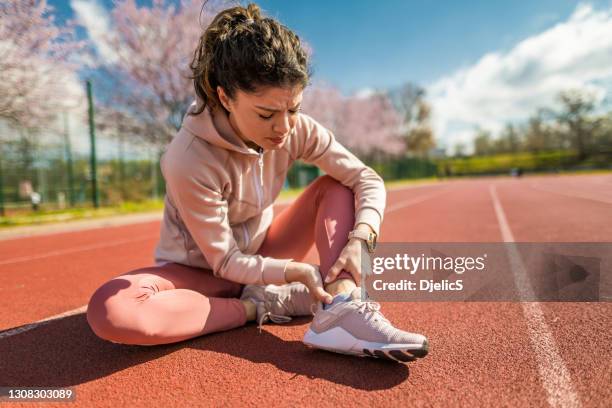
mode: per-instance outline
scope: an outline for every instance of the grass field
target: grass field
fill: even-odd
[[[127,214],[154,212],[158,212],[163,210],[163,200],[150,200],[141,202],[125,202],[119,205],[103,207],[96,209],[89,207],[81,207],[65,209],[61,210],[57,209],[47,210],[43,209],[35,213],[28,209],[24,209],[12,213],[8,216],[0,217],[0,228],[6,228],[19,226],[45,224],[71,221],[76,220],[98,218]],[[404,186],[434,183],[446,180],[458,179],[466,177],[449,177],[442,179],[435,177],[428,178],[395,180],[385,182],[386,188],[391,189],[398,188]],[[278,200],[288,200],[297,197],[305,188],[284,189],[280,194]],[[578,170],[570,172],[561,172],[565,175],[577,175],[610,173],[612,170]]]
[[[119,205],[102,207],[97,209],[91,207],[81,207],[65,209],[42,209],[38,212],[33,212],[29,209],[25,208],[17,211],[12,211],[9,216],[0,217],[0,228],[4,228],[20,226],[65,222],[76,220],[98,218],[126,214],[153,212],[157,212],[163,210],[163,200],[150,200],[141,202],[125,202]],[[387,188],[393,188],[405,185],[419,184],[437,182],[436,178],[421,179],[395,180],[386,183]],[[305,188],[295,188],[281,191],[278,200],[288,200],[297,197]]]

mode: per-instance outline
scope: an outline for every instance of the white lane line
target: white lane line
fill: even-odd
[[[82,231],[90,231],[100,229],[104,229],[144,224],[162,220],[163,216],[162,212],[149,213],[106,217],[90,220],[74,220],[67,223],[54,223],[39,225],[27,226],[9,227],[0,229],[0,241],[37,237],[45,237],[58,234],[63,234]]]
[[[429,182],[419,184],[415,184],[399,185],[389,187],[385,186],[387,192],[397,192],[405,190],[424,188],[430,187],[441,186],[445,186],[451,182],[445,181],[435,181]]]
[[[539,373],[546,391],[548,403],[553,407],[577,407],[581,405],[577,394],[573,386],[569,372],[560,355],[553,336],[546,322],[539,302],[530,302],[522,300],[521,305],[526,322],[532,347],[536,356]],[[528,278],[525,267],[515,244],[514,238],[494,186],[490,184],[489,188],[504,242],[508,243],[507,249],[511,267],[517,287],[521,299],[535,299],[534,293]]]
[[[608,198],[594,196],[580,192],[574,190],[569,192],[565,191],[559,191],[554,189],[554,188],[543,186],[537,183],[531,183],[530,187],[535,190],[561,195],[573,198],[578,198],[586,200],[604,203],[608,204],[612,204],[612,199],[606,199]]]
[[[445,190],[435,192],[430,194],[426,194],[420,197],[416,197],[412,199],[406,200],[387,207],[385,210],[385,215],[391,212],[396,211],[409,206],[420,203],[440,195],[449,191],[449,189],[443,189]]]
[[[41,259],[49,257],[58,256],[79,252],[122,245],[154,238],[158,236],[149,234],[147,235],[143,235],[128,239],[118,240],[96,244],[87,245],[70,248],[68,249],[52,251],[40,254],[11,258],[3,260],[0,260],[0,266],[24,262]]]
[[[6,338],[12,336],[29,331],[41,326],[63,318],[77,314],[86,312],[87,308],[87,304],[78,308],[65,312],[28,324],[17,327],[3,331],[0,331],[0,339]]]

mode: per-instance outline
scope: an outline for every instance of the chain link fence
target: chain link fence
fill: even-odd
[[[65,113],[58,120],[58,126],[50,129],[27,129],[14,127],[5,122],[0,123],[0,204],[6,216],[30,210],[51,210],[93,206],[93,193],[90,133],[83,116],[75,113]],[[159,168],[159,148],[135,141],[128,135],[110,135],[98,132],[96,136],[96,146],[97,154],[96,167],[98,194],[100,205],[109,206],[128,201],[141,201],[163,197],[164,185]]]
[[[94,207],[90,135],[85,114],[66,112],[58,120],[55,127],[48,129],[28,129],[11,126],[6,122],[0,122],[0,215],[8,216],[24,214],[34,211],[55,211],[70,208],[81,208]],[[149,200],[162,200],[165,193],[165,185],[159,164],[162,149],[158,146],[148,145],[135,135],[123,134],[113,134],[97,131],[96,136],[96,177],[99,206],[113,206],[128,202],[141,202]],[[290,170],[284,188],[302,188],[323,173],[317,168],[297,161]]]

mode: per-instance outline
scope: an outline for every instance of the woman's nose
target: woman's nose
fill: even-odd
[[[275,124],[273,128],[274,131],[279,134],[284,135],[288,133],[292,126],[290,116],[286,114],[285,115],[281,115],[281,119],[277,122]]]

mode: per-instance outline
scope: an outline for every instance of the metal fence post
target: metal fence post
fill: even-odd
[[[71,207],[75,206],[74,187],[74,179],[73,172],[72,155],[70,138],[69,131],[68,115],[66,111],[63,112],[64,126],[64,145],[66,158],[66,162],[68,182],[68,186],[69,202]]]
[[[5,215],[4,204],[4,190],[3,181],[2,160],[2,154],[0,154],[0,216],[4,216]]]
[[[97,174],[96,151],[95,126],[94,125],[94,113],[92,91],[92,85],[91,80],[87,80],[87,93],[89,109],[89,121],[90,135],[91,151],[90,160],[91,178],[92,196],[92,200],[94,208],[99,208],[99,198],[97,182]]]

